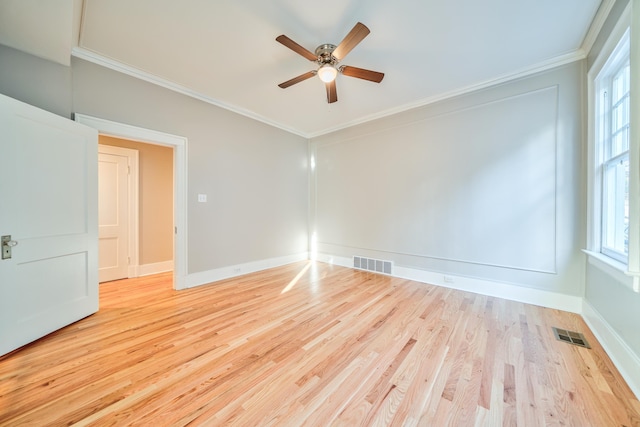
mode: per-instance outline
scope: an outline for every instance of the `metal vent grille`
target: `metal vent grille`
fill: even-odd
[[[371,271],[391,275],[393,267],[393,261],[380,260],[362,257],[354,256],[353,259],[353,264],[354,268]]]
[[[591,348],[587,341],[582,333],[571,331],[555,327],[551,327],[557,340],[569,343],[575,345],[587,348]]]

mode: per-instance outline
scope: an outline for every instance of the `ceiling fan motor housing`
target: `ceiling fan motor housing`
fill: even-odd
[[[318,58],[317,62],[321,65],[326,64],[333,64],[337,63],[337,59],[331,53],[336,49],[336,45],[330,44],[322,44],[315,49],[315,54]]]

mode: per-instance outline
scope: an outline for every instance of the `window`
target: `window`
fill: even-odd
[[[601,251],[605,254],[626,263],[628,255],[629,199],[629,102],[630,67],[628,62],[615,70],[615,74],[609,79],[610,83],[603,92],[603,134],[601,143],[602,149],[602,210]]]
[[[596,102],[596,173],[597,179],[596,186],[600,188],[600,224],[599,231],[600,253],[627,264],[629,248],[629,182],[630,96],[629,32],[628,30],[605,64],[595,80],[597,97]]]

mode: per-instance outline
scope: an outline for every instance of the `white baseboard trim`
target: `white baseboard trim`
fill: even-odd
[[[174,267],[174,263],[172,259],[168,261],[139,265],[135,267],[135,274],[133,277],[147,276],[150,275],[173,271]]]
[[[574,296],[512,284],[482,279],[472,278],[447,274],[454,282],[444,282],[444,273],[438,273],[402,267],[396,267],[394,276],[450,288],[514,301],[581,314],[582,306],[582,297]]]
[[[516,285],[481,279],[445,274],[453,282],[444,282],[444,274],[394,265],[392,276],[459,290],[531,304],[581,314],[582,310],[582,297],[568,295]],[[326,254],[318,254],[314,257],[319,261],[347,267],[353,268],[353,262],[352,258],[334,256]]]
[[[186,278],[186,288],[194,287],[246,274],[264,270],[309,259],[309,252],[303,252],[297,254],[263,260],[228,266],[212,270],[189,274]]]
[[[583,304],[583,309],[582,316],[583,318],[618,370],[638,399],[640,399],[640,378],[637,374],[640,366],[640,358],[625,342],[622,338],[596,310],[585,300]]]

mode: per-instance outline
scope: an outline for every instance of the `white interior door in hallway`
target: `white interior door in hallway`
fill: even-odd
[[[137,194],[138,154],[137,150],[103,145],[99,145],[98,179],[99,183],[99,281],[103,282],[132,277],[130,273],[131,260],[136,250],[137,222]]]

